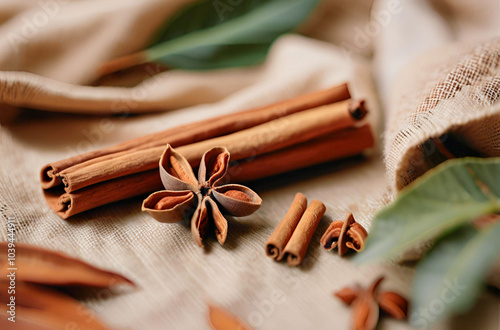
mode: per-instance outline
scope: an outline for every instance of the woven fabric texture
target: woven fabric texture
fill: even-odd
[[[206,301],[210,301],[228,309],[256,329],[347,329],[351,321],[348,309],[330,293],[354,282],[366,285],[379,275],[387,276],[382,288],[409,295],[414,268],[392,263],[359,266],[319,247],[319,239],[331,220],[343,219],[349,211],[368,230],[375,213],[394,198],[396,192],[431,167],[422,159],[426,151],[420,146],[430,139],[452,132],[483,155],[499,155],[499,78],[498,1],[415,0],[411,1],[325,0],[301,30],[307,36],[285,35],[274,44],[265,63],[257,67],[209,72],[163,71],[154,66],[146,66],[96,82],[98,68],[101,62],[142,49],[164,19],[192,0],[153,0],[31,1],[7,0],[0,2],[0,155],[0,213],[3,220],[16,219],[18,241],[55,249],[100,267],[121,273],[138,284],[137,290],[95,291],[79,298],[104,322],[114,328],[149,329],[208,329]],[[348,81],[353,96],[366,99],[371,112],[368,118],[383,141],[366,158],[355,157],[252,183],[250,187],[263,198],[263,206],[252,216],[230,220],[227,242],[222,248],[212,236],[205,250],[196,247],[188,225],[159,223],[140,210],[141,198],[120,202],[62,220],[46,205],[39,183],[39,169],[46,163],[189,122],[260,106]],[[310,200],[320,199],[328,209],[315,234],[303,265],[294,269],[265,257],[264,245],[299,190]],[[485,294],[471,314],[435,324],[434,329],[498,329],[499,299]],[[408,324],[383,317],[381,329],[410,329]],[[95,115],[51,113],[38,110],[54,110]],[[0,239],[6,240],[6,226],[0,226]],[[129,115],[148,110],[156,111],[142,116]]]

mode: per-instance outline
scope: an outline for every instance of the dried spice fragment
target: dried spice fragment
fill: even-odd
[[[2,242],[0,246],[0,263],[16,269],[15,276],[11,274],[9,269],[5,268],[5,272],[0,280],[0,298],[1,310],[7,313],[12,297],[15,297],[15,321],[18,328],[31,329],[65,329],[69,327],[77,329],[107,329],[97,318],[93,312],[87,309],[76,300],[63,292],[69,287],[80,286],[98,288],[107,288],[121,284],[134,285],[132,281],[118,274],[97,268],[77,259],[70,257],[58,252],[24,244]],[[13,323],[6,318],[0,318],[0,328],[9,328]],[[15,250],[15,260],[7,260],[9,248]],[[16,282],[12,289],[12,281]],[[11,277],[16,276],[14,281]],[[53,287],[57,287],[56,291]]]
[[[354,287],[346,287],[334,293],[336,297],[346,304],[352,306],[352,329],[358,330],[366,330],[375,329],[379,319],[380,309],[389,315],[397,319],[405,319],[408,315],[408,301],[402,296],[397,293],[390,291],[385,291],[379,292],[380,285],[384,277],[379,277],[365,290],[358,286]]]
[[[331,250],[338,247],[339,255],[342,256],[350,250],[353,250],[359,252],[363,250],[368,234],[364,227],[355,221],[352,213],[349,213],[344,221],[338,220],[332,222],[323,235],[320,242],[324,249]]]
[[[165,189],[154,193],[144,200],[142,210],[147,212],[160,222],[175,223],[187,218],[191,218],[191,229],[194,240],[199,246],[203,248],[203,240],[209,227],[213,225],[215,229],[215,235],[220,244],[224,244],[227,237],[228,224],[223,214],[234,216],[246,216],[252,214],[260,207],[262,200],[255,192],[245,186],[234,184],[221,184],[223,178],[227,171],[230,157],[228,150],[222,147],[214,147],[203,154],[197,177],[195,175],[188,161],[179,153],[175,150],[168,144],[160,160],[160,176]]]
[[[397,293],[389,291],[385,292],[381,292],[378,297],[378,303],[381,309],[388,314],[393,317],[397,319],[405,319],[408,314],[408,301],[403,297]]]
[[[119,274],[102,270],[77,259],[70,257],[58,252],[45,249],[20,243],[15,243],[15,249],[16,257],[15,261],[16,273],[16,280],[21,281],[38,284],[59,286],[78,285],[100,288],[105,288],[114,285],[120,284],[135,285],[133,282]],[[8,265],[8,242],[0,242],[0,264]],[[5,268],[2,275],[8,275],[9,271]]]

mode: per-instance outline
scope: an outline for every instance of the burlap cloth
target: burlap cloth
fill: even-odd
[[[53,0],[31,1],[7,0],[0,2],[0,79],[1,125],[0,209],[3,219],[14,218],[18,221],[17,240],[59,250],[104,268],[120,272],[137,283],[140,289],[117,292],[100,291],[82,298],[101,320],[116,328],[207,329],[206,300],[225,306],[256,329],[347,329],[350,319],[348,309],[330,295],[332,291],[355,282],[366,284],[379,274],[388,276],[384,286],[409,296],[413,267],[390,264],[380,264],[357,267],[347,259],[320,250],[318,239],[332,219],[342,219],[347,211],[353,212],[360,223],[369,228],[374,213],[394,197],[395,192],[428,169],[423,160],[429,151],[418,147],[428,139],[452,130],[484,155],[499,155],[499,56],[498,1],[378,1],[371,7],[370,1],[325,1],[301,30],[307,37],[287,35],[276,42],[265,65],[252,68],[202,72],[159,71],[155,66],[141,67],[126,74],[113,75],[95,85],[97,67],[103,61],[141,49],[161,22],[187,1],[135,1],[127,0],[63,1]],[[192,121],[262,105],[343,82],[348,81],[356,97],[366,98],[372,112],[369,118],[385,141],[365,159],[360,157],[324,165],[251,184],[264,200],[262,208],[251,217],[229,221],[229,236],[224,247],[209,239],[206,251],[196,246],[186,225],[162,225],[140,210],[141,199],[115,203],[63,221],[47,207],[37,178],[40,167],[49,162]],[[264,243],[286,211],[296,191],[304,192],[309,199],[321,199],[329,209],[315,234],[304,265],[294,269],[265,257]],[[499,298],[484,294],[473,313],[435,325],[440,329],[498,329]],[[111,114],[115,116],[62,115],[34,110],[18,110],[16,106],[68,112]],[[406,323],[383,319],[382,328],[410,328]],[[131,116],[142,111],[163,111],[159,113]],[[6,240],[5,225],[0,230],[1,239]]]

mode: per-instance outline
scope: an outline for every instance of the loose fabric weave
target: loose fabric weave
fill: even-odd
[[[422,144],[430,138],[436,138],[446,133],[451,133],[485,157],[500,156],[500,105],[499,101],[500,85],[500,37],[476,46],[454,46],[432,52],[415,62],[405,74],[398,85],[402,87],[395,92],[397,96],[391,105],[395,109],[393,116],[389,119],[386,143],[386,160],[390,183],[399,190],[433,167],[426,158],[436,151],[434,144],[423,149]]]
[[[387,275],[384,288],[409,296],[414,268],[388,263],[357,267],[350,260],[321,250],[318,240],[331,221],[344,218],[349,211],[368,230],[374,214],[393,199],[397,191],[430,168],[420,161],[425,152],[420,146],[429,139],[452,131],[483,155],[498,155],[499,136],[498,67],[498,1],[414,0],[403,1],[325,0],[301,29],[308,37],[293,35],[282,36],[273,46],[266,63],[258,67],[204,72],[163,71],[155,66],[145,66],[95,82],[99,63],[142,49],[164,19],[192,0],[152,0],[32,1],[8,0],[0,2],[0,155],[0,213],[4,222],[12,218],[17,224],[16,236],[19,241],[51,248],[129,277],[140,286],[137,290],[99,291],[80,297],[105,323],[115,328],[182,329],[208,329],[206,300],[223,306],[256,329],[347,329],[351,321],[347,308],[330,293],[355,282],[366,285],[379,275]],[[366,98],[372,124],[384,138],[384,160],[378,148],[366,159],[357,157],[253,183],[251,187],[264,199],[261,209],[250,217],[228,220],[228,236],[224,247],[208,237],[205,251],[194,244],[188,225],[170,225],[157,222],[140,210],[142,199],[119,202],[62,221],[44,202],[37,172],[46,163],[196,120],[256,107],[348,81],[354,97]],[[325,203],[327,211],[316,232],[301,268],[292,268],[265,257],[264,244],[298,192]],[[476,309],[466,317],[438,323],[435,329],[498,329],[499,300],[485,295]],[[381,326],[385,329],[411,329],[407,323],[384,319]],[[101,114],[100,116],[64,115],[38,111],[43,109],[67,112]],[[6,240],[6,225],[0,226],[0,239]],[[157,112],[138,116],[129,115],[147,111]],[[18,111],[16,106],[36,109]]]

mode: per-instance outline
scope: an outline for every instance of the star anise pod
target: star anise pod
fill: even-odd
[[[353,318],[352,329],[361,330],[370,330],[375,329],[379,318],[379,308],[387,314],[397,319],[405,319],[408,315],[408,303],[407,299],[397,293],[390,291],[384,291],[380,292],[379,287],[384,278],[379,276],[367,289],[363,289],[358,285],[354,287],[346,287],[334,293],[334,295],[346,304],[353,306],[352,314]]]
[[[227,171],[230,157],[228,150],[223,147],[215,147],[204,153],[200,164],[197,179],[188,161],[168,144],[160,160],[160,174],[162,182],[166,190],[155,192],[145,199],[142,206],[142,210],[147,212],[160,222],[174,223],[190,217],[193,237],[199,246],[203,248],[203,239],[210,225],[214,224],[217,240],[223,245],[226,239],[228,226],[227,221],[223,214],[237,217],[250,215],[260,207],[262,200],[256,193],[247,187],[236,184],[222,184],[223,178]]]

